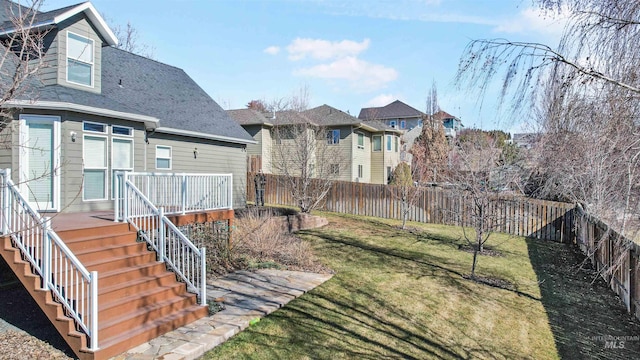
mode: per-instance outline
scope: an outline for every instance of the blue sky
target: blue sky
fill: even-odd
[[[426,95],[433,81],[437,82],[439,101],[442,109],[461,118],[466,126],[519,131],[520,124],[528,118],[511,119],[496,111],[496,92],[490,91],[480,107],[477,96],[466,91],[458,91],[452,83],[463,48],[471,39],[494,38],[498,37],[522,41],[534,41],[556,45],[563,23],[540,14],[528,0],[396,0],[385,1],[285,0],[257,1],[165,0],[92,0],[94,5],[107,19],[110,24],[126,24],[128,20],[138,30],[141,41],[153,47],[156,60],[184,69],[205,91],[225,109],[241,108],[252,99],[270,100],[289,96],[303,85],[310,90],[312,107],[327,104],[357,116],[362,107],[383,106],[397,98],[424,112]],[[45,0],[44,11],[75,3],[67,0]]]

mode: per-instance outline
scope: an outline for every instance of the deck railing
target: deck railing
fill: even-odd
[[[117,172],[115,178],[116,199],[114,204],[116,220],[123,220],[123,184],[129,180],[149,201],[157,207],[163,207],[167,214],[175,214],[206,210],[233,209],[232,182],[232,174],[185,174],[163,173],[125,172]]]
[[[42,289],[52,291],[54,298],[61,303],[67,316],[71,317],[88,336],[90,349],[94,351],[98,349],[98,272],[89,272],[74,255],[50,227],[50,220],[41,216],[22,195],[12,181],[10,169],[0,170],[0,178],[2,193],[2,234],[10,236],[13,243],[20,251],[24,260],[30,263],[34,272],[42,278]]]
[[[125,180],[122,184],[122,197],[118,202],[121,207],[122,219],[130,223],[136,228],[139,237],[145,240],[158,254],[158,261],[166,262],[168,268],[176,273],[180,279],[186,283],[189,291],[197,294],[201,305],[206,305],[206,248],[198,249],[165,215],[163,207],[156,207],[152,202],[131,180],[124,176]]]

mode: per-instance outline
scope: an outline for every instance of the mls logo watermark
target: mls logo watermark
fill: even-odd
[[[605,341],[605,346],[604,344],[605,349],[624,349],[625,343],[625,341]]]
[[[598,336],[592,336],[590,340],[596,341],[600,341],[604,343],[604,348],[613,350],[618,349],[625,349],[625,342],[636,341],[640,341],[640,336],[636,335],[637,336],[621,336],[603,335]]]

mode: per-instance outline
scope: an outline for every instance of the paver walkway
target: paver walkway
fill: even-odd
[[[208,285],[207,298],[212,301],[222,297],[225,309],[215,314],[161,336],[114,358],[118,360],[147,360],[161,358],[165,360],[183,360],[195,359],[249,326],[252,320],[263,317],[283,306],[292,300],[330,279],[333,275],[268,269],[262,269],[254,272],[244,271],[239,271],[216,280]]]

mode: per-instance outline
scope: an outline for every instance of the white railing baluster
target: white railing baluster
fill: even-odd
[[[42,289],[51,291],[56,299],[63,307],[67,315],[72,318],[91,340],[90,350],[94,351],[98,349],[97,336],[98,327],[97,304],[97,274],[93,277],[67,247],[52,229],[50,219],[42,217],[21,194],[11,179],[10,169],[0,170],[0,176],[2,180],[2,233],[10,235],[14,243],[42,280]],[[95,313],[90,316],[83,306],[86,297],[95,304]]]

